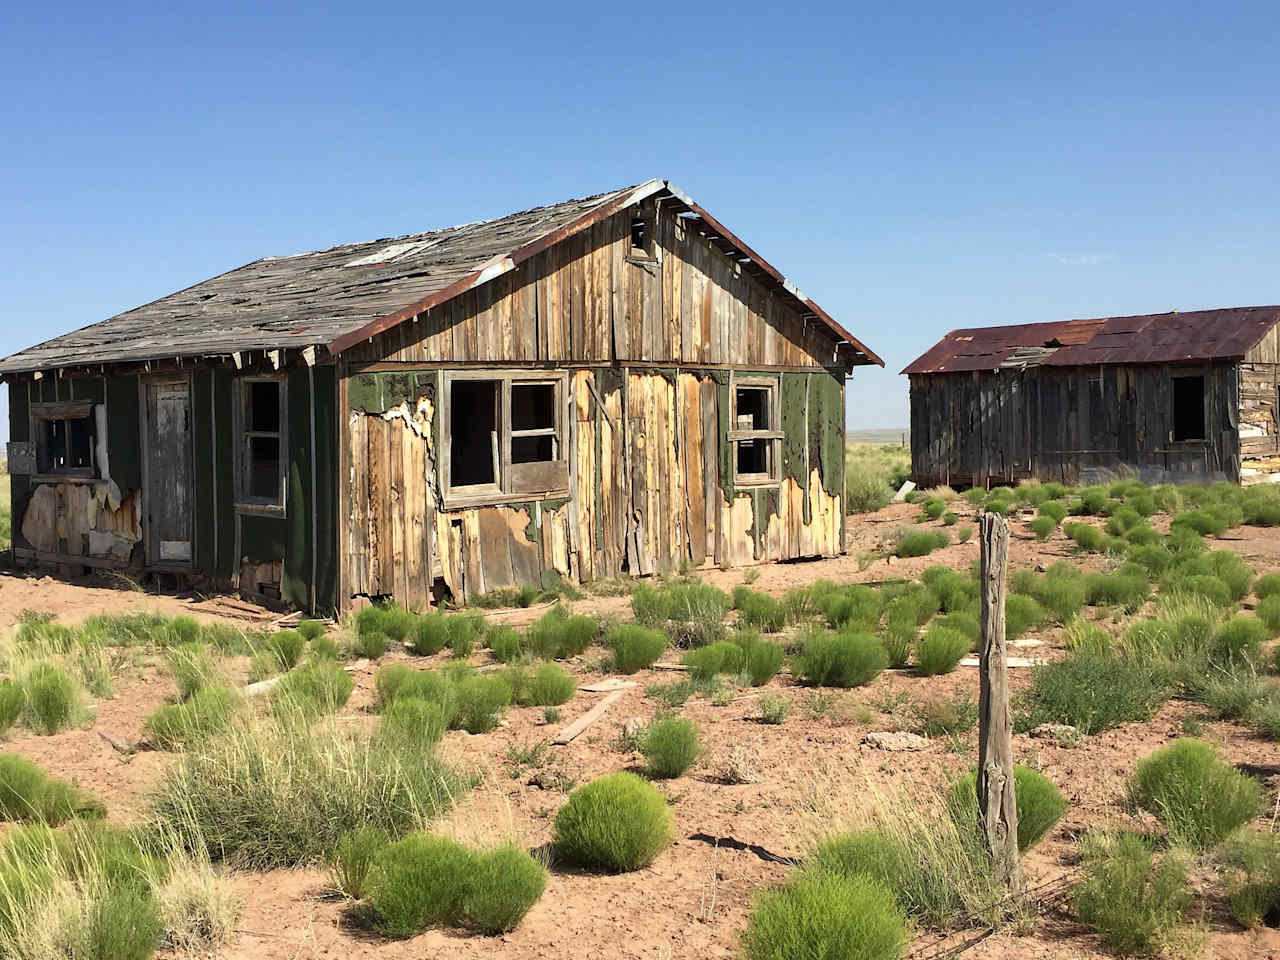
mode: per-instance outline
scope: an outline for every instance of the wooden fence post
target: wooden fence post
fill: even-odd
[[[1005,603],[1009,533],[1005,517],[995,513],[983,513],[979,519],[980,542],[981,632],[979,655],[980,685],[979,714],[979,759],[977,775],[977,798],[980,827],[991,855],[996,878],[1016,894],[1023,893],[1024,887],[1017,846],[1017,822],[1005,640]]]

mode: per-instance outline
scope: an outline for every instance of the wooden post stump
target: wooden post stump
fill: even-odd
[[[979,758],[977,774],[977,796],[979,824],[991,855],[996,878],[1017,895],[1025,891],[1017,847],[1017,819],[1005,643],[1005,604],[1009,534],[1005,517],[994,513],[983,513],[979,519],[980,544],[981,632],[979,655],[980,688],[979,709]]]

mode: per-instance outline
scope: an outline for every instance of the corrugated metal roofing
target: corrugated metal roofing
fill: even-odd
[[[1258,306],[992,327],[958,330],[950,333],[901,371],[905,374],[918,374],[991,370],[1006,366],[1076,366],[1122,364],[1167,363],[1243,357],[1280,319],[1280,306]],[[1029,355],[1028,348],[1043,348],[1038,356]]]
[[[670,183],[654,179],[640,185],[525,211],[498,219],[282,257],[266,257],[134,309],[22,351],[0,361],[0,374],[93,364],[322,346],[336,353],[429,307],[502,275],[541,250],[649,196],[663,195],[687,216],[763,282],[829,327],[837,340],[849,342],[857,352],[855,362],[883,362],[777,272]]]

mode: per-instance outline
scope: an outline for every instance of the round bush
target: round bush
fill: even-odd
[[[1209,849],[1252,818],[1258,811],[1262,797],[1261,786],[1257,781],[1220,760],[1213,747],[1198,739],[1181,739],[1147,757],[1138,764],[1130,781],[1130,791],[1135,803],[1161,820],[1174,838],[1201,852]]]
[[[1097,929],[1103,944],[1119,955],[1152,955],[1162,953],[1171,933],[1180,925],[1184,911],[1192,899],[1184,863],[1172,851],[1155,860],[1150,847],[1138,836],[1125,834],[1108,842],[1089,844],[1096,849],[1086,850],[1083,879],[1075,891],[1075,906],[1079,919]]]
[[[959,631],[935,624],[926,633],[917,644],[916,651],[917,670],[924,676],[931,676],[948,673],[954,670],[965,655],[971,648],[971,639]]]
[[[647,761],[650,774],[656,778],[669,779],[679,777],[689,770],[697,758],[700,748],[698,727],[693,721],[677,716],[666,716],[653,721],[644,732],[640,740],[640,749]]]
[[[324,635],[326,631],[325,625],[319,621],[308,619],[304,619],[299,621],[296,629],[309,643]]]
[[[743,649],[745,661],[742,665],[752,686],[760,686],[768,682],[780,669],[784,653],[781,645],[764,639],[757,634],[749,631],[738,631],[733,638],[733,642]]]
[[[38,818],[47,776],[44,770],[32,761],[15,754],[0,754],[0,819],[7,821],[18,821]]]
[[[1015,640],[1029,629],[1042,623],[1046,617],[1045,610],[1034,598],[1014,593],[1008,595],[1005,602],[1006,640]]]
[[[271,692],[271,704],[274,711],[298,711],[305,716],[316,716],[337,712],[348,700],[354,688],[354,680],[339,664],[329,660],[320,660],[289,672]]]
[[[1046,517],[1052,520],[1055,527],[1063,521],[1067,515],[1067,507],[1058,500],[1047,500],[1040,505],[1038,509],[1038,515],[1042,517]]]
[[[5,680],[0,682],[0,736],[8,731],[17,721],[25,705],[25,693],[20,685],[11,681]]]
[[[74,723],[79,691],[73,679],[64,671],[45,663],[40,663],[31,668],[24,680],[25,702],[31,728],[40,734],[51,735],[69,727]]]
[[[314,660],[327,660],[336,661],[340,659],[340,650],[335,640],[327,635],[320,635],[311,640],[309,646],[309,655]]]
[[[1145,665],[1119,657],[1080,652],[1058,661],[1040,665],[1032,670],[1032,688],[1019,698],[1021,710],[1017,718],[1018,730],[1028,730],[1042,723],[1059,723],[1073,725],[1086,734],[1095,734],[1125,722],[1149,719],[1169,695],[1169,690],[1162,679]]]
[[[1014,769],[1015,793],[1018,824],[1017,846],[1020,852],[1025,852],[1035,846],[1062,817],[1068,806],[1066,799],[1051,780],[1025,765],[1016,765]],[[953,783],[947,795],[947,806],[956,823],[965,828],[976,827],[979,822],[976,789],[976,773],[971,772]]]
[[[445,614],[435,611],[419,617],[412,632],[405,640],[408,649],[419,656],[431,656],[437,654],[448,645],[450,632],[449,619]]]
[[[468,882],[476,868],[476,857],[469,849],[452,840],[426,834],[413,834],[383,848],[377,855],[367,880],[368,898],[378,930],[388,936],[407,937],[433,927],[460,923],[463,917]]]
[[[851,960],[898,960],[906,942],[906,925],[889,889],[865,876],[847,878],[825,871],[802,870],[783,887],[757,898],[743,941],[743,953],[747,960],[796,960],[802,958],[847,958]]]
[[[1253,593],[1261,600],[1276,594],[1280,594],[1280,572],[1274,572],[1263,575],[1256,580],[1253,585]]]
[[[720,641],[691,651],[682,658],[682,663],[688,668],[690,676],[696,680],[707,680],[720,673],[735,674],[742,669],[745,659],[745,650],[737,644],[729,641]]]
[[[524,685],[520,702],[526,705],[539,706],[558,706],[568,701],[577,689],[577,683],[574,677],[562,667],[554,663],[543,663],[536,667]]]
[[[489,648],[495,659],[500,662],[509,663],[520,658],[523,653],[523,645],[521,636],[513,627],[502,625],[493,628],[489,633],[487,641]]]
[[[668,636],[661,630],[651,629],[632,624],[625,624],[615,628],[607,634],[605,642],[613,650],[615,666],[622,673],[631,674],[651,666],[667,648]]]
[[[290,669],[298,663],[306,642],[300,633],[295,630],[280,630],[266,639],[262,648],[273,653],[282,671]]]
[[[1270,637],[1270,631],[1265,623],[1257,617],[1253,616],[1238,615],[1225,621],[1217,630],[1213,638],[1213,658],[1215,662],[1226,665],[1242,663],[1256,659],[1261,646]]]
[[[473,734],[490,732],[495,727],[502,713],[511,702],[512,690],[500,676],[484,675],[471,675],[456,683],[457,711],[452,724]]]
[[[379,735],[384,740],[392,740],[400,744],[407,744],[419,750],[427,750],[441,740],[448,724],[440,704],[413,697],[400,697],[391,702],[383,712],[379,724]]]
[[[898,538],[894,551],[895,555],[903,558],[925,556],[937,549],[947,546],[951,539],[944,531],[914,531],[902,533]]]
[[[807,637],[794,665],[794,670],[803,682],[811,685],[847,688],[866,684],[875,678],[889,663],[888,654],[879,640],[874,636],[858,633],[835,633],[816,631]]]
[[[1028,521],[1028,527],[1039,541],[1047,541],[1057,527],[1057,522],[1051,517],[1043,515],[1039,515]]]
[[[469,925],[483,934],[495,935],[513,930],[542,895],[546,884],[546,869],[525,851],[508,844],[477,856],[464,901],[464,907]]]
[[[574,790],[557,815],[554,826],[553,842],[556,853],[572,864],[615,872],[628,872],[648,865],[671,841],[673,826],[671,814],[662,795],[649,783],[632,773],[617,773],[604,776]]]
[[[765,594],[745,589],[736,599],[735,605],[739,611],[741,623],[748,626],[754,626],[765,632],[776,632],[782,629],[785,624],[785,609],[779,601]]]

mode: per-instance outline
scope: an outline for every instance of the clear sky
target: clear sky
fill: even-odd
[[[1271,3],[863,4],[481,4],[442,8],[422,3],[267,5],[70,3],[10,3],[0,17],[0,355],[103,318],[256,258],[486,218],[659,176],[676,182],[886,359],[886,370],[857,371],[848,393],[851,429],[906,425],[906,382],[896,371],[953,327],[1280,302],[1278,5]]]

